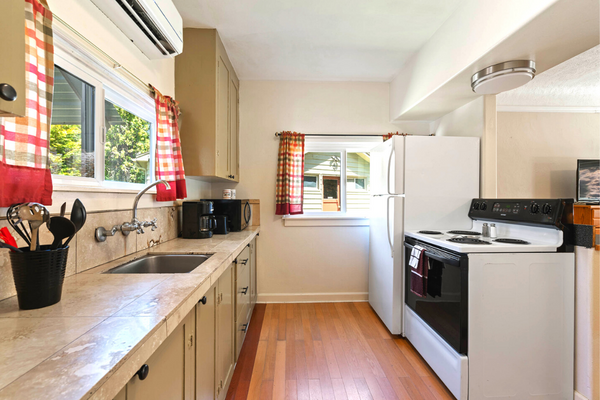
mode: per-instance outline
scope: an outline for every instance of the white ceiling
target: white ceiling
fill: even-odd
[[[239,78],[243,80],[265,80],[390,81],[410,56],[423,45],[453,12],[461,0],[249,0],[173,0],[183,18],[185,27],[216,28],[222,39]]]
[[[600,46],[596,46],[540,74],[527,84],[519,88],[497,95],[497,106],[504,106],[566,107],[600,107]]]

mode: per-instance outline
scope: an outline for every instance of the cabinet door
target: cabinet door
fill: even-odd
[[[233,80],[230,80],[230,170],[232,179],[239,181],[239,105],[239,92],[238,88]]]
[[[230,109],[229,90],[230,74],[227,65],[220,56],[217,61],[217,113],[216,130],[217,162],[217,176],[226,178],[231,175],[229,167],[230,165],[229,159],[230,119],[229,107]]]
[[[216,307],[216,297],[217,289],[215,283],[205,295],[206,299],[206,303],[198,303],[196,310],[196,400],[215,400],[215,329]]]
[[[230,377],[233,371],[234,361],[234,342],[233,333],[234,311],[233,280],[233,268],[230,266],[222,275],[219,279],[218,284],[219,301],[217,311],[217,390],[217,399],[224,399],[226,395],[226,388]]]
[[[257,245],[257,238],[255,237],[250,244],[250,291],[251,295],[250,300],[250,307],[253,308],[256,303],[257,299]]]
[[[5,83],[10,85],[17,91],[17,99],[14,101],[6,101],[0,98],[0,117],[5,116],[25,116],[25,31],[25,4],[23,0],[0,0],[0,14],[2,17],[2,22],[0,25],[0,55],[0,83]]]
[[[157,400],[170,399],[193,400],[194,384],[193,378],[195,365],[194,361],[195,355],[195,310],[192,310],[181,323],[167,338],[146,362],[149,367],[148,376],[142,381],[135,375],[127,385],[127,400]]]

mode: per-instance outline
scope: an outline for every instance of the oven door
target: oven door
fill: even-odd
[[[405,241],[405,303],[428,325],[454,349],[460,354],[467,354],[468,316],[468,259],[466,255],[455,252],[407,237]],[[411,282],[409,260],[414,244],[425,248],[425,254],[429,259],[429,268],[426,297],[420,297],[411,291],[410,282]]]

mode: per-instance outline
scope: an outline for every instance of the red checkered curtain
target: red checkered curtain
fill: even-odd
[[[303,192],[305,135],[294,132],[283,132],[280,137],[276,190],[276,215],[291,215],[303,213]]]
[[[21,118],[0,118],[0,207],[7,207],[14,203],[29,202],[36,202],[47,205],[52,205],[52,182],[49,155],[49,135],[51,120],[51,111],[54,77],[52,14],[45,4],[45,0],[24,0],[25,13],[24,38],[26,43],[25,66],[26,92],[17,94],[25,97],[26,105],[26,116]],[[14,37],[5,38],[1,40],[20,40],[16,31]]]
[[[156,136],[157,140],[155,162],[155,171],[156,179],[163,179],[169,182],[171,189],[167,190],[165,185],[158,185],[156,201],[173,201],[177,199],[183,199],[187,197],[187,193],[184,169],[182,157],[178,121],[180,110],[177,102],[169,96],[163,96],[156,88],[152,87],[154,93],[156,108]]]

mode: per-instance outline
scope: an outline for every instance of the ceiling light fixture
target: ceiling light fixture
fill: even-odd
[[[514,61],[509,61],[493,65],[481,70],[473,75],[471,81],[471,86],[474,93],[481,94],[496,94],[517,88],[527,83],[533,79],[536,73],[535,62],[530,60],[518,60]]]

